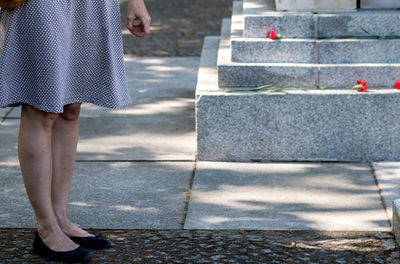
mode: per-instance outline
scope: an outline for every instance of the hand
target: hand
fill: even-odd
[[[130,0],[128,4],[127,13],[127,27],[131,33],[138,37],[143,37],[149,34],[150,34],[150,25],[151,19],[148,13],[145,5],[143,0]]]

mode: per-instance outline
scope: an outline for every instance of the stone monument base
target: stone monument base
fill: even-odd
[[[277,11],[294,11],[315,10],[353,10],[357,8],[357,0],[275,0],[276,6]]]

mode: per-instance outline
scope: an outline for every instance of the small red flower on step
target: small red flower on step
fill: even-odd
[[[357,89],[358,92],[367,92],[367,86],[368,86],[367,82],[364,81],[366,80],[358,80],[357,83],[358,85],[362,87],[362,88]]]
[[[400,81],[396,81],[396,89],[399,90],[400,90]]]
[[[268,38],[273,40],[276,39],[276,32],[274,30],[270,30],[269,35],[268,33]]]
[[[275,30],[270,30],[269,35],[268,33],[268,38],[273,40],[277,39],[281,39],[284,37],[281,35],[276,33]]]

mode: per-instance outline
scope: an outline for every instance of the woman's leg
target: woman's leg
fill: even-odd
[[[44,112],[36,109],[28,105],[23,105],[21,114],[20,127],[18,142],[18,153],[20,165],[27,193],[35,213],[37,222],[39,235],[47,246],[53,250],[60,251],[66,251],[75,249],[79,246],[69,239],[62,231],[58,224],[53,210],[51,192],[52,170],[52,154],[51,143],[52,129],[54,124],[58,118],[58,114]]]
[[[77,227],[69,220],[67,212],[68,202],[75,162],[78,138],[78,119],[80,111],[80,103],[65,105],[64,111],[55,122],[53,127],[52,142],[53,171],[52,174],[52,195],[53,208],[59,224],[64,233],[75,236],[92,236],[91,234]]]

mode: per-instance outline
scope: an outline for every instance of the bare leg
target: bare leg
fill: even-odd
[[[53,250],[60,251],[67,251],[75,249],[79,246],[67,237],[62,231],[58,224],[53,210],[51,196],[52,160],[51,139],[53,123],[58,119],[58,114],[44,112],[27,105],[23,105],[22,108],[18,145],[18,153],[20,165],[27,193],[35,213],[37,222],[39,235],[47,246]]]
[[[78,136],[78,119],[80,111],[80,103],[65,105],[64,111],[56,121],[53,126],[52,143],[53,166],[52,183],[52,195],[53,208],[59,224],[63,232],[68,235],[84,237],[93,235],[77,227],[69,220],[67,212],[68,202],[70,190],[74,169],[77,148]]]

